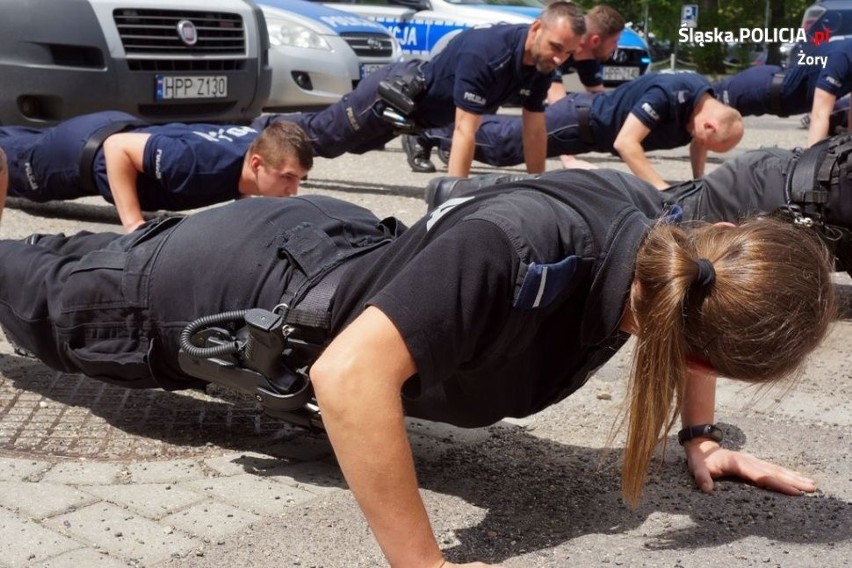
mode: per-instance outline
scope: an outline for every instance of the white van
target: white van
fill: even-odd
[[[4,84],[0,92],[0,124],[47,126],[77,115],[104,110],[123,110],[150,122],[248,122],[259,114],[270,92],[271,72],[267,62],[268,37],[260,9],[252,3],[237,0],[0,0],[0,75]]]

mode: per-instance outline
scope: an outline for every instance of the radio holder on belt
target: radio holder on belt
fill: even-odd
[[[418,126],[411,120],[410,116],[416,108],[416,99],[426,88],[426,82],[418,65],[417,67],[405,73],[387,78],[379,82],[377,90],[378,96],[385,104],[382,114],[383,119],[393,125],[397,132],[403,134],[412,134],[418,132]]]
[[[253,396],[270,416],[313,430],[323,430],[319,409],[315,400],[308,373],[309,367],[319,355],[323,347],[322,342],[313,341],[309,330],[287,323],[281,313],[260,309],[248,309],[202,317],[188,324],[181,333],[178,361],[182,370],[189,375]]]

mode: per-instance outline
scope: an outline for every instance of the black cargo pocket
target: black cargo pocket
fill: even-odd
[[[174,217],[150,221],[148,226],[114,241],[106,248],[89,253],[82,257],[70,271],[63,288],[62,313],[66,313],[104,309],[139,308],[147,307],[150,268],[155,261],[159,250],[166,241],[166,230],[180,222],[181,218]]]
[[[117,308],[126,307],[128,303],[122,291],[122,280],[127,259],[129,253],[106,250],[99,250],[86,255],[73,267],[64,284],[62,295],[62,312],[66,313],[87,310]]]
[[[66,346],[66,355],[81,373],[92,378],[130,388],[154,388],[159,386],[152,376],[148,364],[149,339],[145,337],[117,337],[94,340],[90,339],[81,347]]]

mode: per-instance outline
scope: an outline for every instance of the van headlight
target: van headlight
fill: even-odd
[[[310,29],[302,25],[282,20],[272,20],[267,17],[267,23],[270,42],[273,46],[284,46],[300,48],[318,49],[322,50],[331,51],[332,47],[321,35]]]

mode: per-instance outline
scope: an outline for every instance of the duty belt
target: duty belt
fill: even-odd
[[[81,185],[91,194],[99,194],[97,186],[95,182],[93,169],[95,156],[105,140],[112,135],[126,130],[133,127],[138,127],[145,126],[149,123],[139,120],[122,120],[108,123],[94,132],[88,139],[85,144],[81,154],[79,166],[79,176]]]
[[[580,138],[583,143],[590,146],[594,146],[596,142],[593,130],[591,126],[590,113],[590,108],[585,106],[578,106],[576,109],[578,128]]]
[[[791,172],[787,175],[785,192],[787,201],[801,205],[805,208],[807,213],[821,213],[821,209],[828,201],[833,160],[826,159],[829,153],[831,138],[826,138],[807,149],[799,155]]]

